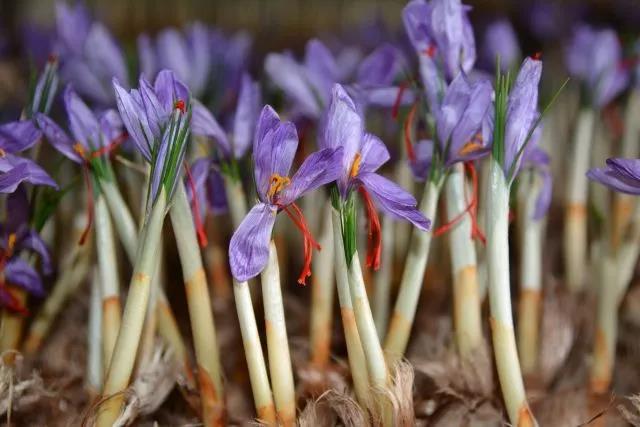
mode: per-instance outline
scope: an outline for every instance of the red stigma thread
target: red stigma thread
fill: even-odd
[[[58,56],[54,54],[49,54],[48,59],[47,57],[47,62],[51,64],[53,64],[57,63],[58,60]]]
[[[4,281],[0,281],[0,294],[2,298],[6,300],[4,306],[6,308],[11,311],[15,312],[24,316],[28,316],[29,312],[27,308],[22,304],[18,300],[13,294]]]
[[[180,99],[178,99],[174,104],[174,108],[184,113],[186,112],[186,106],[184,101]]]
[[[397,119],[401,102],[402,99],[405,91],[408,85],[408,83],[407,82],[403,82],[399,85],[397,95],[392,108],[391,114],[393,119]]]
[[[311,276],[311,264],[313,247],[314,248],[321,251],[321,246],[316,242],[308,228],[303,214],[299,207],[294,203],[281,208],[294,223],[301,232],[303,236],[304,256],[304,261],[303,268],[297,281],[301,285],[306,285],[306,279]]]
[[[100,157],[104,155],[109,155],[113,152],[128,138],[128,133],[124,132],[108,144],[104,146],[99,149],[94,151],[90,154],[90,158],[92,159]]]
[[[471,239],[479,239],[483,245],[486,245],[486,239],[484,234],[480,228],[477,221],[478,189],[478,180],[477,173],[472,161],[464,163],[465,169],[469,174],[472,181],[472,197],[469,202],[465,185],[465,201],[467,205],[465,209],[457,215],[450,221],[437,228],[433,233],[434,237],[440,236],[453,228],[467,214],[469,214],[471,221]]]
[[[189,185],[192,193],[192,209],[199,243],[201,248],[207,247],[208,241],[202,219],[201,220],[199,201],[196,192],[195,184],[189,167],[185,160],[184,165],[186,173],[188,185]]]
[[[367,250],[366,263],[367,267],[378,270],[380,265],[381,251],[381,243],[382,235],[379,217],[377,211],[369,194],[364,187],[360,186],[358,190],[364,202],[366,215],[368,220],[369,228],[367,236]]]
[[[425,49],[423,52],[424,54],[430,58],[432,58],[435,56],[436,52],[436,46],[433,44],[429,44]]]
[[[412,130],[415,119],[418,103],[414,103],[411,109],[408,114],[403,126],[404,130],[404,141],[407,152],[408,157],[411,162],[415,162],[416,160],[412,142]]]
[[[542,52],[541,51],[537,51],[539,52],[536,52],[529,57],[534,60],[541,60],[542,56]]]

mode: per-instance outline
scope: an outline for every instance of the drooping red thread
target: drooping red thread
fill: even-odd
[[[100,157],[104,155],[110,154],[114,151],[128,138],[128,133],[124,132],[108,144],[94,151],[90,154],[90,158],[92,159]]]
[[[366,265],[374,270],[378,270],[380,265],[382,236],[380,221],[377,211],[369,194],[363,186],[359,186],[358,190],[363,199],[365,208],[365,212],[368,220],[369,228],[367,236],[367,248]]]
[[[303,236],[304,258],[303,268],[297,281],[302,285],[306,285],[306,279],[311,276],[311,264],[313,247],[314,248],[321,251],[321,246],[315,241],[307,225],[303,214],[299,207],[294,203],[287,206],[282,206],[281,208],[294,223],[301,232]],[[290,212],[291,208],[294,212]]]
[[[4,281],[0,281],[0,293],[3,293],[5,298],[8,300],[4,306],[11,311],[18,313],[24,316],[28,316],[29,312],[25,305],[21,304],[15,296],[11,292]]]
[[[415,153],[413,148],[411,131],[413,126],[413,122],[415,121],[415,117],[417,109],[418,103],[414,103],[405,120],[403,128],[404,128],[404,141],[407,152],[408,157],[411,162],[415,162]]]
[[[195,185],[190,169],[186,161],[185,160],[184,166],[186,173],[187,181],[192,193],[192,208],[194,215],[194,220],[199,243],[201,248],[207,247],[208,241],[202,219],[200,215],[200,207]]]
[[[407,82],[403,82],[399,85],[397,95],[393,105],[392,108],[391,114],[393,119],[396,120],[398,116],[400,105],[405,91],[408,85],[408,83]]]
[[[451,220],[436,229],[433,233],[434,237],[440,236],[450,230],[467,214],[469,214],[471,221],[471,239],[479,239],[484,246],[486,243],[486,239],[484,234],[480,228],[477,221],[478,188],[478,179],[476,169],[472,162],[464,162],[465,170],[469,173],[472,183],[472,193],[471,200],[468,200],[468,196],[465,185],[465,201],[467,205],[464,210],[457,215]]]

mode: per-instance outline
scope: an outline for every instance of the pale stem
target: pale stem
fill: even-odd
[[[513,324],[510,289],[508,228],[509,208],[509,187],[507,183],[501,165],[493,159],[490,178],[487,184],[491,187],[488,193],[486,217],[487,256],[489,279],[490,317],[495,360],[503,397],[510,421],[513,425],[522,426],[536,425],[527,402],[517,351]]]
[[[141,233],[144,237],[140,242],[140,246],[136,259],[122,318],[121,326],[113,353],[111,362],[107,373],[102,395],[106,399],[98,413],[97,422],[98,427],[106,427],[111,426],[118,416],[124,399],[124,392],[128,385],[134,365],[145,317],[150,291],[150,282],[156,266],[156,250],[160,243],[167,201],[165,190],[161,189]]]
[[[584,178],[589,167],[595,116],[595,112],[590,109],[584,109],[579,112],[574,137],[572,151],[569,157],[569,174],[566,193],[564,239],[563,246],[565,265],[565,275],[568,288],[574,292],[580,291],[583,287],[587,248],[587,200],[588,180]]]
[[[326,200],[321,210],[323,214],[320,229],[320,235],[318,241],[322,248],[317,255],[312,267],[313,273],[311,277],[312,281],[311,289],[312,295],[310,327],[311,357],[311,362],[318,367],[324,367],[329,363],[330,357],[334,296],[335,287],[334,252],[332,236],[331,204]]]
[[[417,307],[424,278],[432,235],[432,231],[424,232],[414,227],[412,234],[397,298],[384,343],[384,350],[391,366],[403,357],[408,343]],[[432,221],[432,228],[435,224],[435,217],[440,186],[430,180],[425,185],[424,193],[419,208],[425,217]]]
[[[393,252],[395,237],[394,228],[396,224],[389,215],[384,215],[381,222],[382,242],[382,250],[379,270],[374,273],[374,285],[373,312],[374,320],[379,339],[383,340],[387,329],[389,316],[393,267]]]
[[[246,282],[238,282],[234,280],[233,285],[235,301],[243,344],[255,406],[258,417],[261,421],[270,425],[276,425],[276,415],[263,352],[262,349],[248,283]]]
[[[98,394],[102,386],[102,378],[104,370],[103,365],[103,350],[101,345],[102,337],[102,302],[100,284],[100,278],[98,272],[94,270],[91,280],[91,289],[89,305],[87,336],[88,343],[87,348],[87,384],[94,393]]]
[[[477,217],[478,225],[483,232],[486,228],[486,223],[485,214],[488,195],[488,187],[486,184],[490,178],[492,158],[488,156],[480,160],[479,194]],[[482,242],[476,241],[476,249],[478,261],[478,277],[480,300],[484,301],[487,295],[488,289],[488,277],[486,257],[486,249]]]
[[[454,327],[456,342],[459,353],[462,357],[471,357],[483,340],[482,332],[481,309],[477,272],[475,245],[472,236],[471,216],[465,213],[449,232],[449,236],[453,284],[453,303]],[[445,193],[447,218],[449,224],[467,208],[469,196],[466,195],[466,185],[463,165],[459,163],[452,167],[445,185]]]
[[[170,216],[180,259],[185,287],[198,370],[198,377],[202,401],[204,422],[206,426],[222,425],[223,409],[223,395],[219,353],[208,287],[190,205],[182,181],[177,185],[170,212]]]
[[[522,210],[519,216],[521,225],[520,254],[520,272],[519,279],[520,285],[517,326],[517,338],[519,352],[523,373],[526,375],[535,373],[537,368],[539,345],[539,329],[541,312],[542,290],[542,249],[544,230],[544,221],[534,219],[535,205],[542,189],[542,183],[540,177],[532,170],[525,170],[521,172],[520,184],[524,198],[522,204]]]
[[[339,212],[332,208],[332,223],[333,235],[335,274],[339,304],[340,305],[342,322],[344,331],[351,376],[354,383],[354,388],[357,399],[362,406],[367,407],[369,399],[369,380],[366,361],[355,319],[351,298],[348,277],[348,271],[344,254],[344,249],[342,237],[341,220]]]
[[[295,396],[292,367],[289,349],[283,305],[277,251],[274,243],[272,240],[269,247],[269,257],[267,265],[261,274],[262,290],[265,319],[269,368],[274,400],[279,421],[286,426],[295,426],[295,415],[296,411]]]
[[[105,372],[108,367],[120,326],[121,319],[120,286],[118,274],[118,265],[115,247],[115,240],[111,221],[104,197],[100,194],[95,198],[95,221],[96,243],[98,263],[99,282],[101,291],[102,305],[102,358]]]

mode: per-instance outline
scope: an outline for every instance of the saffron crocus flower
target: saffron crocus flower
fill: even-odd
[[[48,114],[57,91],[59,81],[58,72],[58,57],[51,55],[47,61],[45,67],[36,84],[33,90],[27,110],[27,117],[32,118],[35,113],[41,113]]]
[[[38,113],[35,118],[38,125],[48,140],[59,152],[72,161],[79,164],[90,164],[98,166],[94,161],[109,153],[114,148],[123,141],[125,136],[122,132],[122,122],[116,110],[107,110],[98,117],[94,114],[70,85],[66,89],[64,95],[64,102],[68,118],[71,136],[50,118],[44,114]]]
[[[4,277],[0,282],[0,305],[11,310],[25,312],[24,308],[13,296],[7,288],[7,284],[18,286],[33,295],[39,297],[45,295],[41,277],[37,270],[20,255],[25,251],[29,251],[39,255],[41,260],[42,270],[45,274],[51,273],[52,268],[50,256],[48,249],[38,233],[29,227],[27,221],[29,217],[29,205],[25,189],[21,186],[13,193],[7,197],[7,209],[9,214],[5,222],[0,225],[0,277]]]
[[[430,221],[424,217],[417,208],[417,203],[414,197],[396,184],[375,172],[391,158],[385,144],[376,136],[365,132],[362,118],[358,112],[355,104],[341,85],[335,84],[332,90],[332,95],[320,141],[320,147],[336,149],[340,148],[344,149],[337,185],[342,200],[346,201],[352,192],[357,191],[361,194],[365,202],[374,240],[371,241],[367,261],[368,265],[375,268],[379,266],[380,243],[379,223],[373,200],[386,213],[394,217],[409,221],[421,230],[427,230],[430,226]]]
[[[332,84],[337,83],[351,84],[347,87],[357,95],[358,103],[362,105],[371,104],[383,106],[392,106],[398,97],[402,95],[401,101],[404,103],[412,101],[410,92],[399,93],[399,88],[393,86],[393,82],[399,73],[403,63],[401,55],[397,49],[390,45],[383,45],[361,61],[356,70],[351,61],[340,61],[320,40],[314,39],[307,43],[303,62],[299,63],[288,53],[279,54],[273,53],[268,55],[265,61],[265,69],[270,78],[292,100],[294,112],[318,120],[321,116],[330,100]]]
[[[588,171],[587,176],[590,179],[598,182],[610,188],[615,191],[632,195],[640,195],[640,159],[610,158],[606,160],[606,166],[603,168],[594,168]]]
[[[583,24],[575,30],[570,43],[567,48],[565,58],[567,67],[570,75],[576,78],[584,85],[593,108],[601,108],[607,104],[621,92],[627,86],[629,79],[629,71],[622,63],[622,46],[614,30],[607,29],[597,30]]]
[[[258,121],[253,148],[256,187],[259,201],[250,211],[235,232],[230,242],[229,255],[232,274],[239,281],[245,281],[259,274],[267,264],[269,253],[269,243],[276,216],[280,210],[288,214],[304,235],[305,260],[304,268],[297,282],[304,284],[310,273],[311,255],[312,247],[317,245],[311,236],[300,210],[295,203],[297,199],[319,187],[336,180],[342,171],[341,162],[343,149],[339,147],[325,148],[308,156],[294,175],[289,177],[291,167],[298,145],[298,135],[292,122],[282,122],[276,112],[269,106],[265,106]]]
[[[39,141],[42,135],[31,120],[24,120],[7,123],[0,126],[0,193],[10,193],[14,192],[20,183],[24,182],[36,185],[44,185],[58,188],[56,184],[53,180],[41,167],[31,160],[15,155],[30,148]]]
[[[513,27],[508,19],[500,19],[490,24],[485,31],[481,52],[481,57],[484,67],[489,70],[493,70],[496,64],[496,58],[499,58],[501,71],[505,72],[516,65],[520,61],[521,53],[517,36]]]
[[[138,37],[138,51],[140,55],[141,72],[148,79],[153,79],[160,69],[170,69],[175,73],[177,78],[185,83],[191,90],[196,97],[201,96],[206,88],[211,71],[212,61],[212,51],[210,45],[210,30],[204,25],[197,22],[188,26],[183,33],[174,28],[165,29],[157,35],[155,41],[145,34]]]
[[[438,68],[444,73],[443,78],[450,81],[461,71],[468,72],[472,69],[476,58],[475,41],[471,25],[468,16],[469,7],[464,5],[458,0],[432,0],[428,2],[424,0],[413,0],[403,9],[403,18],[405,29],[416,51],[421,59],[425,58],[437,63]]]
[[[154,203],[161,187],[165,188],[169,201],[173,194],[178,180],[190,131],[191,111],[191,96],[188,88],[169,70],[163,70],[158,73],[153,86],[141,75],[139,82],[139,88],[126,91],[115,78],[113,84],[116,94],[118,108],[124,124],[137,149],[151,166],[150,192],[149,203]]]
[[[460,73],[445,90],[443,100],[432,113],[435,119],[436,139],[437,143],[434,148],[434,141],[428,140],[420,141],[410,155],[410,164],[415,176],[420,179],[426,179],[433,164],[447,168],[458,162],[474,160],[489,153],[491,137],[492,89],[491,83],[486,80],[471,82],[464,73]]]
[[[111,87],[111,81],[114,77],[124,83],[128,83],[128,74],[123,53],[108,29],[101,23],[92,21],[86,8],[80,3],[70,7],[64,3],[56,3],[56,20],[57,38],[56,49],[61,61],[61,74],[64,80],[73,83],[75,88],[83,95],[102,105],[112,105],[115,99]]]

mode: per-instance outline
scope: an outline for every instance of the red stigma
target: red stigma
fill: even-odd
[[[423,52],[424,54],[430,58],[432,58],[435,56],[436,52],[436,47],[434,44],[430,44]]]
[[[189,167],[185,160],[184,165],[186,173],[188,185],[189,185],[192,193],[192,209],[199,243],[201,248],[207,247],[208,241],[202,219],[201,220],[199,201],[196,192],[195,184]]]
[[[308,228],[303,214],[299,207],[294,203],[280,208],[287,214],[301,232],[303,236],[304,258],[303,268],[297,281],[301,285],[306,285],[306,279],[311,276],[311,264],[313,247],[314,249],[321,250],[320,246],[314,239]]]
[[[412,130],[415,119],[418,103],[414,103],[403,125],[404,131],[404,142],[408,157],[411,162],[416,162],[415,153],[413,149],[412,138]]]
[[[57,63],[58,59],[58,56],[54,54],[49,54],[47,61],[49,64],[53,64]]]
[[[402,82],[399,87],[398,90],[397,95],[392,108],[391,114],[393,119],[397,119],[401,101],[407,86],[407,82]]]
[[[186,112],[186,106],[184,101],[180,99],[178,99],[174,104],[174,108],[184,113]]]
[[[542,52],[541,51],[537,51],[539,52],[536,52],[529,57],[534,60],[541,60],[542,56]]]
[[[381,251],[381,243],[382,235],[379,217],[376,209],[370,196],[364,187],[360,186],[358,190],[364,202],[366,215],[368,220],[369,228],[367,236],[368,237],[367,248],[366,265],[370,268],[378,270],[380,265]]]
[[[472,183],[472,197],[470,201],[468,200],[468,195],[466,192],[466,184],[465,187],[465,200],[467,204],[466,208],[450,221],[437,228],[433,233],[434,237],[440,236],[453,228],[457,223],[461,221],[465,214],[469,214],[471,221],[471,239],[479,239],[483,245],[486,245],[486,239],[484,234],[480,228],[477,221],[478,191],[478,179],[475,167],[472,161],[464,163],[465,170],[469,173]]]

